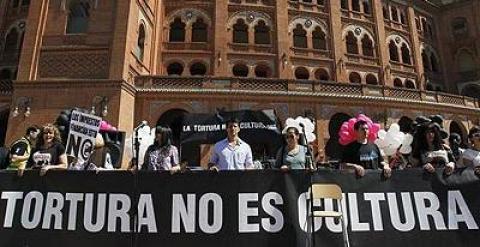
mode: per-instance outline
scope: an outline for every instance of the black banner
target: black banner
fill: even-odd
[[[240,138],[251,146],[254,158],[262,160],[271,158],[275,158],[276,153],[282,144],[282,139],[280,125],[275,114],[274,110],[263,110],[259,111],[247,110],[222,112],[214,114],[203,114],[199,113],[185,114],[182,123],[182,129],[180,139],[181,145],[182,157],[188,157],[187,159],[191,165],[199,165],[200,158],[199,156],[200,152],[199,147],[203,144],[214,144],[222,139],[226,138],[226,121],[234,117],[240,121],[239,126],[241,130],[239,133]]]
[[[426,175],[420,170],[395,171],[391,179],[385,180],[378,171],[368,171],[364,178],[356,178],[353,174],[341,171],[320,171],[313,173],[305,171],[294,171],[287,173],[269,170],[253,171],[192,172],[177,174],[158,172],[141,172],[134,174],[125,171],[91,172],[71,172],[49,171],[46,176],[40,177],[37,171],[28,171],[21,179],[13,172],[0,172],[0,246],[165,246],[279,246],[310,246],[310,233],[311,222],[307,216],[307,192],[310,181],[340,184],[343,190],[351,246],[477,246],[479,242],[478,225],[480,221],[480,181],[468,168],[446,178],[440,174]],[[342,246],[342,236],[339,221],[317,218],[314,225],[316,229],[315,238],[316,246]],[[328,201],[314,202],[317,207],[331,208],[334,204]]]

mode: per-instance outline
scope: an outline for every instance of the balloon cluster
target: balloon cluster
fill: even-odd
[[[111,125],[111,124],[104,120],[102,120],[100,124],[100,131],[105,131],[112,132],[117,131],[117,128]]]
[[[299,116],[298,117],[294,119],[292,118],[288,118],[285,123],[285,127],[282,132],[282,134],[286,134],[287,129],[291,127],[295,127],[300,133],[303,133],[301,125],[302,127],[303,125],[305,132],[305,137],[308,143],[313,142],[316,138],[316,136],[314,132],[315,127],[313,121],[308,118],[306,118]]]
[[[395,155],[398,150],[402,154],[407,154],[411,153],[412,149],[411,145],[413,141],[413,136],[409,134],[406,134],[400,131],[400,126],[394,122],[386,132],[384,128],[378,132],[378,138],[375,142],[381,151],[383,156],[391,156]]]
[[[154,143],[155,137],[155,128],[151,128],[147,125],[137,130],[139,131],[138,132],[139,146],[139,155],[138,159],[140,165],[144,163],[144,158],[147,148]],[[134,143],[133,136],[130,136],[126,138],[125,143],[125,154],[127,159],[130,160],[133,158],[134,154]]]
[[[368,138],[367,136],[368,141],[373,142],[377,139],[377,133],[378,133],[380,129],[380,125],[377,123],[373,123],[373,121],[368,117],[363,114],[359,114],[356,118],[352,118],[342,124],[342,125],[339,132],[339,143],[342,145],[347,145],[355,141],[356,140],[356,136],[354,128],[355,123],[362,120],[366,122],[369,128],[369,133]]]

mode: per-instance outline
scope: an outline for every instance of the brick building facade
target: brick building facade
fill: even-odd
[[[0,72],[3,80],[0,86],[0,123],[7,131],[0,136],[7,144],[22,134],[25,128],[32,123],[52,122],[64,108],[79,107],[91,109],[128,133],[140,120],[173,125],[176,133],[178,120],[185,112],[213,112],[217,110],[257,109],[274,108],[281,120],[300,115],[307,115],[316,119],[319,151],[334,157],[336,132],[342,120],[361,112],[384,124],[399,122],[405,126],[418,115],[441,114],[446,117],[445,127],[452,132],[458,132],[465,137],[467,129],[480,121],[480,86],[480,14],[480,0],[410,0],[406,1],[384,0],[229,0],[222,1],[204,0],[124,0],[0,0]]]

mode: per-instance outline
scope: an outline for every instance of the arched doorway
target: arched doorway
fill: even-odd
[[[346,121],[347,121],[352,117],[344,113],[336,113],[336,114],[332,116],[329,122],[329,127],[328,127],[330,139],[328,141],[325,148],[325,153],[327,157],[331,160],[340,160],[342,154],[343,146],[339,144],[338,139],[339,141],[339,136],[338,134],[342,124]]]
[[[162,114],[158,120],[156,124],[156,126],[162,125],[163,126],[169,126],[172,130],[173,137],[173,141],[174,145],[178,146],[180,143],[181,126],[183,119],[184,115],[188,113],[188,112],[182,109],[171,109]]]

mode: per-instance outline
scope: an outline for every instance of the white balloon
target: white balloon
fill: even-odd
[[[384,139],[386,136],[387,132],[383,129],[381,129],[378,133],[377,135],[379,139]]]
[[[304,127],[305,133],[305,137],[307,140],[307,142],[311,142],[315,140],[316,136],[314,132],[315,130],[315,126],[313,122],[308,118],[306,118],[299,116],[296,119],[290,118],[287,119],[285,123],[285,127],[282,132],[284,135],[289,127],[294,127],[298,129],[300,133],[304,133],[303,132],[301,125],[301,123]]]
[[[385,155],[390,156],[394,155],[398,149],[402,154],[407,154],[411,152],[411,143],[413,139],[411,135],[401,132],[398,124],[394,123],[389,127],[388,131],[380,130],[378,134],[378,138],[375,142],[381,150]]]

